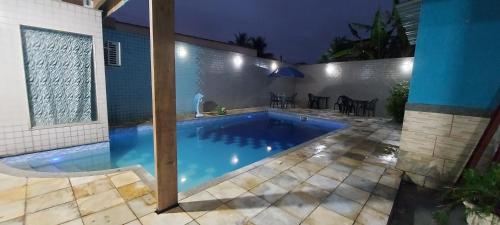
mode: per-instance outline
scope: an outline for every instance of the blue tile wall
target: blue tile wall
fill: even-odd
[[[194,95],[199,92],[205,95],[204,101],[211,104],[205,104],[205,109],[211,109],[206,105],[220,105],[230,108],[237,108],[268,105],[269,91],[291,94],[295,91],[295,78],[269,78],[270,71],[266,67],[271,66],[271,61],[264,59],[242,55],[243,63],[242,67],[236,67],[233,62],[234,57],[238,55],[237,53],[206,48],[182,42],[176,42],[176,100],[177,114],[182,114],[194,112]],[[152,115],[151,104],[151,92],[149,36],[104,28],[104,41],[117,41],[121,43],[122,67],[106,67],[106,79],[109,123],[118,124],[126,122],[141,121],[150,119]],[[186,54],[181,54],[181,50]]]

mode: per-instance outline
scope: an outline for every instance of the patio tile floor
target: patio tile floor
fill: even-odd
[[[251,224],[255,225],[268,224],[306,224],[310,225],[333,224],[387,224],[401,179],[401,172],[394,169],[397,157],[379,149],[387,147],[387,142],[397,143],[401,128],[379,118],[368,118],[346,117],[330,111],[291,109],[296,113],[340,120],[350,124],[349,128],[327,135],[299,148],[273,157],[264,162],[251,167],[201,190],[196,193],[180,194],[180,206],[160,215],[154,213],[156,202],[154,191],[133,171],[125,171],[104,175],[64,178],[28,178],[11,176],[0,173],[0,225],[9,224],[43,225],[48,224],[66,224],[70,225],[105,224],[153,225],[174,224],[206,225],[215,224]]]

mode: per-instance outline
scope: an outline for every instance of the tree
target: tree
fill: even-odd
[[[335,61],[362,60],[388,58],[413,56],[414,52],[414,46],[410,45],[400,18],[395,7],[399,2],[399,0],[393,0],[393,8],[391,13],[387,12],[384,13],[379,10],[375,13],[372,25],[368,25],[356,23],[352,23],[348,24],[349,29],[356,40],[351,40],[344,37],[340,37],[335,38],[326,53],[322,55],[319,61],[323,63]],[[369,38],[363,38],[361,34],[363,32],[369,33]]]
[[[265,53],[265,49],[267,48],[267,44],[265,38],[261,37],[263,36],[258,36],[256,37],[252,37],[250,40],[251,47],[257,50],[257,56],[259,57],[263,57]]]
[[[244,47],[250,47],[250,40],[251,38],[246,34],[248,33],[241,33],[241,32],[239,33],[234,35],[234,41],[229,41],[230,44],[233,44]]]
[[[234,41],[229,41],[229,43],[244,47],[256,49],[257,51],[257,56],[259,57],[266,58],[270,58],[270,59],[274,58],[274,54],[270,53],[265,52],[265,51],[267,47],[267,43],[264,37],[260,36],[254,37],[252,37],[243,32],[244,33],[240,32],[240,33],[234,35],[235,38]]]

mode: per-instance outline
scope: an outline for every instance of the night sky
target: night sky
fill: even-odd
[[[226,42],[233,39],[235,33],[246,32],[250,35],[255,36],[260,35],[266,38],[268,45],[267,51],[274,53],[277,58],[282,55],[285,61],[292,63],[302,62],[314,63],[327,48],[334,37],[344,35],[351,37],[347,24],[353,22],[370,24],[376,9],[390,10],[392,6],[392,0],[177,0],[176,5],[176,32],[214,40]],[[148,26],[148,0],[129,0],[124,6],[112,16],[119,21]]]

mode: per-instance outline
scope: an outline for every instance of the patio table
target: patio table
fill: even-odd
[[[367,115],[366,114],[366,107],[369,102],[368,100],[353,100],[354,108],[354,113],[357,117],[359,114],[359,108],[361,107],[363,110],[363,116]]]
[[[316,104],[312,104],[311,103],[310,108],[323,109],[328,109],[329,105],[328,106],[329,98],[331,97],[323,96],[315,96],[313,97],[317,99]]]

